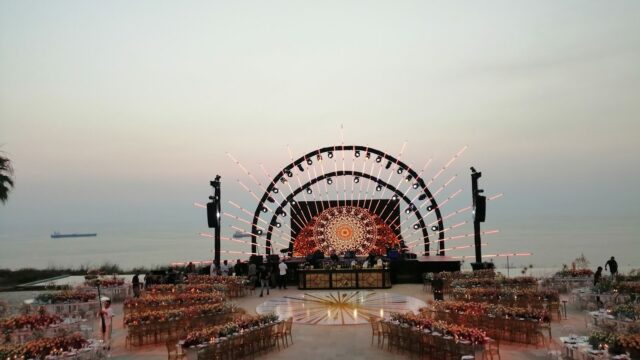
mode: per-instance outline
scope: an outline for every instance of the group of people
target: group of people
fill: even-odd
[[[616,258],[612,256],[605,264],[604,270],[609,270],[612,278],[615,278],[618,272],[618,265],[615,259]],[[602,277],[603,267],[599,266],[594,274],[594,285],[598,284],[600,281]]]
[[[266,295],[269,295],[272,281],[273,275],[277,270],[277,277],[275,281],[279,289],[287,289],[287,274],[288,268],[284,260],[280,260],[276,270],[272,264],[260,264],[259,266],[252,262],[248,264],[240,262],[239,258],[234,266],[229,265],[228,261],[224,260],[222,264],[218,266],[218,261],[213,261],[210,270],[210,275],[213,276],[219,275],[224,276],[229,276],[233,275],[240,276],[247,276],[253,288],[260,287],[260,297],[264,296],[265,288],[266,290]]]

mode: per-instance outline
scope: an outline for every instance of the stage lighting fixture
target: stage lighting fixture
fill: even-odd
[[[437,231],[438,229],[438,227],[436,226],[432,226],[431,229],[433,231]]]
[[[280,214],[282,217],[286,217],[287,215],[287,213],[285,211],[281,210]]]
[[[287,182],[286,178],[282,177],[281,176],[280,180],[282,184],[286,184]]]
[[[268,212],[268,208],[264,206],[262,208],[262,212],[264,213]]]
[[[304,172],[304,168],[303,168],[302,164],[298,164],[297,166],[300,171],[303,172]]]
[[[427,195],[425,194],[421,194],[418,199],[421,201],[425,200],[427,197]]]
[[[312,194],[312,189],[311,188],[307,188],[306,190],[307,194]]]
[[[333,182],[332,178],[327,178],[327,182],[330,186]]]
[[[259,229],[256,231],[257,235],[262,235],[263,233],[263,231]]]
[[[380,163],[382,161],[382,157],[381,156],[377,156],[376,161],[378,163]]]
[[[328,156],[330,159],[334,157],[332,156],[334,156],[332,151],[329,151],[328,154]]]
[[[408,182],[412,180],[412,176],[410,174],[406,176],[405,180]]]
[[[405,213],[408,214],[411,212],[410,208],[406,208],[408,209],[405,209]]]
[[[366,152],[365,157],[368,159],[370,159],[371,155],[370,152]]]
[[[286,173],[287,176],[291,178],[293,175],[293,174],[289,169]]]
[[[359,183],[360,179],[359,177],[356,177],[353,179],[354,183]]]
[[[295,199],[292,199],[290,202],[291,205],[296,205],[297,203]]]
[[[274,197],[268,196],[267,198],[268,202],[273,203],[276,201],[272,198]]]
[[[391,167],[392,163],[390,160],[389,160],[386,165],[385,168],[385,169],[389,169]]]
[[[392,198],[392,200],[397,201],[398,200],[398,196],[397,195],[393,195]]]
[[[312,159],[308,158],[310,159],[307,159],[306,161],[308,165],[312,165],[313,163]]]
[[[273,192],[277,194],[279,191],[279,189],[277,188],[273,188]]]
[[[413,227],[413,229],[417,230],[417,228],[418,230],[420,226],[419,225],[419,224],[414,224]]]
[[[376,191],[381,191],[382,190],[382,186],[381,185],[377,185],[376,187]]]
[[[282,226],[280,222],[276,222],[275,225],[278,229],[279,228]]]
[[[360,152],[361,151],[357,150],[355,152],[355,157],[360,157]]]
[[[433,210],[433,206],[428,206],[427,209],[427,211],[432,211]]]
[[[319,153],[316,157],[317,161],[321,162],[323,159],[321,155]]]
[[[414,183],[412,187],[414,188],[412,189],[418,189],[419,188],[419,184],[418,183]]]
[[[402,174],[403,170],[403,168],[399,167],[397,170],[398,175],[399,174]]]

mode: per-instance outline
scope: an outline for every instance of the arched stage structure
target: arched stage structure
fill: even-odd
[[[282,226],[278,219],[287,217],[287,205],[292,219],[292,238],[289,244],[289,251],[293,251],[297,235],[296,230],[302,231],[306,224],[329,208],[364,209],[362,210],[349,210],[343,213],[351,217],[354,221],[347,221],[341,230],[345,236],[354,230],[348,223],[359,222],[358,218],[367,218],[365,213],[378,216],[401,239],[401,232],[398,209],[405,207],[405,214],[416,220],[412,229],[420,232],[426,256],[433,250],[434,255],[445,256],[444,222],[439,206],[427,184],[418,172],[399,159],[382,151],[365,146],[351,145],[337,145],[311,151],[288,164],[273,177],[256,206],[251,226],[251,234],[252,253],[256,252],[259,237],[264,236],[266,253],[272,254],[272,237],[274,229]],[[350,177],[355,184],[363,178],[374,183],[376,192],[382,191],[380,198],[372,199],[347,199],[346,190],[343,199],[321,199],[314,202],[306,201],[306,194],[312,194],[312,186],[325,182],[325,187],[336,179]],[[323,166],[319,175],[314,167],[310,175],[313,163],[340,156],[342,160],[342,170],[337,169],[334,161],[334,170],[326,172]],[[361,158],[366,159],[362,171],[345,168],[345,159]],[[399,188],[400,183],[394,185],[389,182],[394,173],[401,176],[402,180],[413,184],[403,193]],[[296,172],[302,173],[306,170],[308,182],[303,183],[298,179],[297,185],[290,181]],[[424,219],[431,212],[437,218],[431,225],[427,225]],[[371,233],[361,232],[366,241],[373,241]],[[420,194],[411,198],[406,195],[411,188]],[[390,199],[382,198],[388,189],[392,195]],[[430,243],[437,242],[439,248],[431,250]],[[382,178],[383,168],[389,175],[387,179]],[[364,171],[367,163],[371,164],[369,172]],[[296,198],[300,193],[305,197],[304,201]],[[286,196],[283,192],[284,186],[290,190]],[[395,216],[387,210],[391,206],[391,212],[396,211]],[[324,234],[316,235],[321,241]],[[420,210],[426,205],[426,213]],[[362,252],[370,248],[361,247]]]

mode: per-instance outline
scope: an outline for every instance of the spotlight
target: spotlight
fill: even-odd
[[[417,230],[417,228],[418,230],[420,226],[419,225],[419,224],[414,224],[413,227],[413,229]]]
[[[286,217],[287,215],[287,213],[285,211],[281,210],[280,214],[282,217]]]
[[[406,208],[408,209],[405,209],[405,213],[408,214],[411,212],[410,208]]]
[[[273,188],[273,192],[277,194],[279,191],[279,189],[277,188]]]
[[[382,161],[382,157],[380,156],[379,155],[376,159],[376,162],[379,163]]]
[[[263,233],[263,231],[259,229],[256,231],[257,235],[262,235]]]
[[[297,165],[297,166],[300,171],[303,172],[304,172],[304,169],[302,165],[300,164]]]
[[[382,186],[381,185],[377,185],[376,187],[376,191],[381,191],[382,190]]]
[[[286,184],[287,182],[286,178],[282,177],[281,179],[280,177],[280,180],[282,184]]]
[[[353,179],[354,183],[359,183],[360,179],[359,177],[356,177]]]
[[[392,198],[393,201],[397,201],[398,200],[398,196],[397,195],[393,195]]]
[[[399,174],[402,174],[403,170],[403,168],[399,167],[397,170],[398,175]]]
[[[267,200],[269,201],[267,202],[273,203],[276,201],[272,198],[274,197],[268,196]]]
[[[438,229],[438,227],[436,226],[432,226],[431,229],[433,231],[437,231]]]
[[[322,155],[318,154],[316,157],[316,160],[319,162],[321,162],[323,159]]]
[[[268,211],[268,208],[264,206],[262,208],[262,212],[265,213],[269,212]]]
[[[312,194],[312,189],[311,188],[307,188],[306,190],[307,194]]]
[[[370,152],[366,152],[365,157],[368,159],[370,159],[371,155]]]
[[[389,169],[391,167],[392,163],[390,160],[389,160],[386,165],[385,168],[385,169]]]
[[[293,174],[289,169],[286,173],[287,176],[291,178],[293,175]]]
[[[431,205],[427,207],[427,211],[432,211],[433,209],[433,205],[432,207]]]
[[[412,187],[414,188],[412,189],[418,189],[419,188],[419,184],[418,183],[414,183]]]
[[[291,205],[296,205],[297,204],[296,200],[292,199],[290,202]]]
[[[332,178],[327,178],[327,182],[330,186],[333,182]]]
[[[361,155],[359,150],[356,150],[355,153],[355,157],[360,157],[360,155]]]
[[[332,156],[334,156],[332,151],[329,151],[327,156],[329,157],[327,158],[331,158],[330,159],[334,157]]]
[[[410,174],[406,176],[405,180],[408,182],[412,180],[412,176]]]
[[[425,200],[427,197],[427,195],[425,194],[421,194],[418,199],[421,201]]]
[[[310,159],[307,159],[306,161],[308,165],[312,165],[313,163],[312,159],[308,158]]]
[[[276,222],[275,225],[278,229],[279,228],[282,226],[280,222]]]

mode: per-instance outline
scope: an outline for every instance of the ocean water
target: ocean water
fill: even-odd
[[[0,230],[0,268],[21,268],[25,267],[44,268],[51,266],[76,267],[81,265],[96,266],[106,262],[115,263],[126,269],[138,266],[151,266],[195,260],[208,260],[212,258],[213,239],[201,237],[198,233],[210,231],[199,220],[191,223],[159,224],[111,224],[87,225],[67,232],[91,231],[99,234],[94,238],[74,238],[50,239],[50,233],[54,230],[47,227],[30,227],[26,229],[17,228]],[[631,218],[599,219],[526,219],[503,221],[500,226],[483,225],[485,229],[498,228],[500,233],[484,237],[483,242],[489,243],[483,250],[483,254],[491,254],[513,252],[531,252],[533,256],[510,258],[511,275],[519,274],[522,267],[533,265],[533,274],[538,276],[553,273],[564,264],[570,265],[573,260],[582,254],[591,262],[591,267],[603,266],[609,257],[615,256],[622,269],[640,268],[640,243],[637,238],[640,231],[638,223]],[[222,240],[223,250],[250,252],[250,245]],[[447,247],[473,243],[472,237],[447,243]],[[460,251],[452,251],[446,255],[473,255],[473,248]],[[223,259],[247,258],[249,255],[223,254]],[[497,267],[505,267],[507,258],[493,258]],[[233,229],[223,228],[223,236],[231,236]],[[468,269],[472,260],[467,259],[462,267]],[[470,228],[455,233],[472,232]]]

